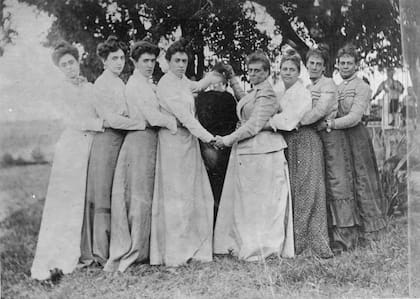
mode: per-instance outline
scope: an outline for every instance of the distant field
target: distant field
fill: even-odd
[[[63,128],[61,122],[56,120],[49,121],[45,120],[37,120],[33,121],[5,122],[0,123],[0,159],[6,154],[10,154],[15,158],[21,157],[26,160],[31,159],[32,152],[35,150],[41,153],[45,156],[46,160],[51,161],[54,151],[54,146]]]

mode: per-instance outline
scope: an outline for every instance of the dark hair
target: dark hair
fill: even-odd
[[[248,55],[247,60],[247,65],[258,62],[262,63],[262,64],[264,71],[268,71],[270,74],[270,62],[268,58],[262,50],[258,50]]]
[[[131,47],[130,52],[130,57],[136,61],[137,62],[141,55],[145,53],[152,54],[154,54],[157,58],[160,52],[160,51],[159,47],[147,41],[139,41],[134,43]]]
[[[122,42],[120,42],[116,36],[109,36],[106,40],[105,42],[98,44],[97,49],[97,55],[104,60],[106,60],[107,59],[109,54],[116,51],[121,50],[125,53],[127,52],[127,46]]]
[[[300,67],[301,62],[301,58],[297,51],[293,49],[288,49],[284,55],[282,57],[280,63],[280,68],[286,61],[290,61],[295,64],[299,72],[300,72],[301,68]]]
[[[167,61],[170,61],[173,55],[178,52],[187,54],[187,55],[190,60],[189,48],[188,46],[189,44],[187,40],[183,38],[180,39],[169,46],[166,52],[165,57]]]
[[[59,61],[64,55],[69,54],[73,56],[78,62],[79,58],[79,53],[77,48],[69,43],[65,41],[60,41],[55,47],[52,54],[52,59],[55,65],[58,66]]]
[[[339,49],[337,55],[337,59],[339,60],[342,56],[347,55],[352,56],[354,59],[356,63],[360,60],[359,55],[356,47],[352,44],[346,44],[346,45]]]
[[[324,66],[327,65],[330,57],[329,56],[329,48],[327,45],[323,44],[319,44],[317,48],[310,48],[308,51],[306,55],[306,62],[311,56],[315,56],[320,58],[323,59],[324,65]]]

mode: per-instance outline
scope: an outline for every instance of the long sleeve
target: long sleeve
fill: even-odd
[[[245,91],[240,87],[240,83],[238,82],[237,78],[233,78],[230,80],[230,84],[232,89],[234,93],[235,98],[239,101],[241,99],[246,95]]]
[[[354,90],[354,97],[351,106],[350,111],[345,115],[341,117],[335,119],[332,124],[332,129],[342,129],[352,127],[356,125],[360,122],[363,115],[369,103],[371,94],[371,90],[367,84],[359,84]]]
[[[79,116],[73,113],[68,113],[64,118],[64,124],[69,127],[77,129],[83,131],[93,131],[102,132],[104,131],[103,124],[103,120],[99,118],[91,117],[85,117]]]
[[[94,95],[91,83],[83,83],[79,85],[74,85],[68,81],[63,84],[49,92],[52,97],[56,99],[55,103],[58,104],[59,111],[64,124],[67,127],[82,131],[95,131],[100,132],[104,130],[103,125],[103,119],[99,118],[93,105]]]
[[[326,84],[321,87],[319,91],[314,89],[311,93],[313,104],[312,109],[305,114],[302,119],[301,122],[302,125],[308,125],[313,123],[323,118],[328,116],[335,107],[337,103],[336,94],[336,87],[331,80],[330,84]]]
[[[123,115],[125,111],[121,108],[117,112],[114,106],[110,104],[118,100],[119,99],[113,98],[113,93],[109,92],[108,88],[104,88],[101,86],[95,85],[95,107],[100,117],[104,119],[109,123],[110,127],[115,129],[130,130],[144,130],[145,126],[144,122],[140,122],[137,120],[129,118]],[[121,96],[124,97],[123,93]]]
[[[144,121],[144,119],[152,126],[165,127],[169,129],[176,129],[176,119],[172,116],[166,115],[160,112],[156,96],[153,90],[150,86],[146,86],[138,82],[128,82],[126,90],[126,94],[129,117],[136,120],[140,121]]]
[[[254,136],[259,133],[270,118],[277,110],[278,108],[276,96],[272,89],[262,89],[256,91],[256,95],[255,104],[254,108],[249,119],[244,122],[241,127],[229,135],[223,137],[225,144],[230,145],[234,143]]]
[[[280,130],[289,131],[295,129],[306,113],[310,110],[312,106],[312,102],[310,92],[304,88],[305,87],[301,84],[290,87],[289,89],[294,89],[292,90],[286,90],[280,102],[281,112],[275,115],[269,120],[270,124],[274,131]]]
[[[194,100],[193,96],[189,90],[185,90],[185,82],[180,81],[171,82],[169,77],[163,77],[158,85],[157,94],[162,106],[170,112],[179,120],[181,124],[189,130],[191,134],[205,142],[210,142],[214,136],[205,129],[194,116],[194,112],[189,105],[194,105]]]

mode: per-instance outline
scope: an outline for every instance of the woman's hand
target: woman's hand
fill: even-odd
[[[170,133],[174,135],[175,134],[177,133],[177,122],[175,118],[171,118],[169,122],[168,123],[167,128],[169,129]]]
[[[103,122],[103,128],[105,129],[106,128],[110,128],[110,125],[108,121],[104,119]]]
[[[229,80],[234,77],[235,77],[235,73],[232,66],[229,64],[225,64],[224,66],[226,73],[226,79]]]
[[[327,126],[327,122],[325,121],[320,122],[317,126],[316,129],[318,131],[326,130]]]
[[[220,150],[226,147],[226,146],[223,141],[223,138],[222,137],[217,135],[214,139],[210,141],[210,143],[215,149]]]

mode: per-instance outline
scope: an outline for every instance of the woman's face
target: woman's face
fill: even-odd
[[[269,74],[269,70],[264,70],[263,64],[264,63],[260,62],[249,63],[247,73],[248,71],[249,79],[251,84],[256,85],[266,80]]]
[[[293,85],[298,79],[300,73],[295,63],[289,60],[286,60],[281,66],[280,70],[280,74],[286,88],[287,88]]]
[[[124,52],[120,49],[117,50],[117,51],[109,53],[107,58],[104,61],[104,68],[110,71],[117,76],[120,75],[124,67],[125,63],[125,57]]]
[[[186,71],[188,63],[188,55],[184,52],[177,52],[172,55],[172,56],[169,62],[168,61],[169,66],[169,70],[177,76],[177,77],[182,78]]]
[[[325,70],[324,60],[320,57],[316,55],[311,55],[308,59],[306,65],[306,66],[308,70],[310,79],[315,80],[321,77],[323,73]]]
[[[75,78],[79,75],[80,71],[80,68],[79,63],[73,55],[69,54],[65,54],[59,59],[58,64],[59,69],[61,70],[66,77],[66,78],[71,79]]]
[[[144,76],[148,78],[152,76],[155,67],[156,61],[156,55],[154,54],[148,53],[145,53],[141,54],[137,62],[135,62],[135,65],[138,71]]]
[[[356,71],[356,62],[354,57],[349,55],[345,54],[338,59],[338,66],[339,72],[341,76],[343,79],[347,79],[351,77]]]

